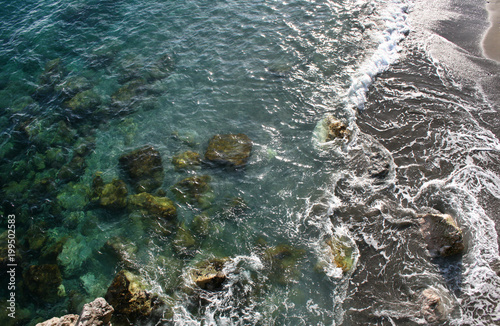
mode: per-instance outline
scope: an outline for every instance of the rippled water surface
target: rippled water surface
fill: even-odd
[[[8,1],[0,8],[0,96],[2,215],[15,214],[17,237],[17,323],[29,325],[69,313],[79,313],[83,304],[105,294],[115,275],[124,268],[140,276],[146,288],[167,302],[160,325],[415,325],[427,323],[422,312],[421,292],[430,287],[441,295],[446,311],[444,325],[498,324],[499,277],[495,206],[500,198],[498,167],[500,144],[485,120],[497,110],[475,83],[458,77],[432,58],[407,20],[413,2],[397,1],[75,1]],[[93,188],[98,174],[106,184],[117,178],[125,181],[129,196],[137,191],[119,162],[120,157],[148,144],[159,152],[164,173],[161,186],[149,192],[174,201],[178,216],[168,222],[133,208],[111,209],[100,205]],[[188,150],[203,156],[214,134],[246,134],[254,144],[246,167],[236,170],[204,164],[185,170],[176,169],[171,158]],[[417,215],[432,209],[453,215],[464,231],[467,247],[465,255],[448,259],[431,259],[418,229]],[[190,275],[199,262],[214,258],[225,259],[226,280],[221,291],[198,290]],[[63,282],[52,299],[30,284],[30,266],[57,265]],[[208,190],[197,200],[185,203],[174,195],[179,181],[192,176],[208,176]],[[322,120],[329,114],[343,120],[351,132],[350,141],[323,141]],[[343,270],[331,257],[331,239],[340,239],[352,264]],[[0,289],[1,298],[7,298],[7,284]],[[14,325],[13,320],[1,315],[3,324]],[[116,256],[117,242],[122,251]]]

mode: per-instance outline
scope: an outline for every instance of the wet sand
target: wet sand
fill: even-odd
[[[484,35],[482,42],[482,48],[485,56],[496,61],[500,61],[500,0],[489,0],[487,3],[486,8],[488,12],[489,21],[491,25]]]

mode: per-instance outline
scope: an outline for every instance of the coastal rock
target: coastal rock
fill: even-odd
[[[223,259],[213,259],[206,261],[204,261],[197,265],[195,269],[191,273],[192,278],[195,284],[200,288],[207,291],[219,291],[223,289],[223,285],[227,278],[227,277],[223,271],[224,264],[229,260],[225,258]]]
[[[121,209],[126,207],[127,203],[127,197],[128,193],[126,185],[123,181],[118,179],[114,179],[111,183],[105,184],[102,188],[99,198],[100,205],[107,208],[116,209]]]
[[[176,170],[185,170],[194,169],[200,166],[201,164],[201,158],[199,154],[195,152],[191,151],[187,151],[176,155],[172,158],[172,163],[174,166]]]
[[[426,321],[430,324],[436,324],[441,322],[446,319],[447,315],[446,308],[441,297],[434,289],[428,288],[422,292],[421,297],[421,312]]]
[[[60,317],[55,317],[41,323],[37,323],[36,326],[76,326],[79,316],[75,314],[71,314]]]
[[[147,145],[120,157],[119,161],[122,167],[134,184],[135,192],[151,192],[160,187],[163,182],[164,175],[161,157],[160,153],[151,146]]]
[[[350,135],[350,131],[347,129],[347,125],[341,121],[329,114],[326,118],[326,123],[328,127],[328,132],[326,137],[326,141],[331,141],[335,139],[344,139],[349,140]]]
[[[337,267],[343,269],[341,270],[345,273],[349,271],[353,268],[355,260],[354,255],[354,248],[349,244],[348,239],[344,236],[340,237],[333,237],[327,240],[326,243],[330,250],[332,260]]]
[[[275,281],[281,284],[286,284],[292,280],[296,279],[299,275],[298,264],[299,261],[305,253],[304,250],[295,248],[289,245],[282,244],[266,249],[263,254],[263,259],[267,268],[270,272],[270,277]]]
[[[64,292],[61,287],[62,283],[62,278],[60,270],[58,266],[54,264],[47,264],[43,265],[33,265],[28,268],[24,275],[24,281],[29,291],[34,295],[48,302],[52,302],[58,299],[58,297]]]
[[[202,176],[194,176],[186,178],[175,184],[171,189],[175,195],[177,200],[180,202],[188,204],[199,204],[205,207],[210,205],[211,200],[213,196],[212,189],[208,183],[210,180],[210,176],[206,175]]]
[[[113,320],[115,320],[120,324],[126,324],[135,323],[136,321],[150,317],[155,309],[159,306],[159,299],[154,295],[146,291],[140,281],[139,277],[127,271],[122,270],[117,274],[109,287],[105,296],[106,301],[114,308]]]
[[[144,211],[149,215],[156,216],[169,220],[175,218],[177,213],[177,210],[173,202],[169,199],[165,197],[157,197],[152,195],[144,192],[139,194],[130,196],[128,200],[129,204],[129,208],[132,210],[136,209],[140,209]]]
[[[431,213],[419,216],[420,230],[423,236],[430,254],[433,256],[439,256],[445,257],[463,253],[465,249],[462,230],[458,226],[453,217],[447,214],[434,214]]]
[[[84,305],[83,309],[77,322],[75,326],[105,326],[109,325],[112,315],[114,311],[113,307],[103,298],[97,298],[92,302]]]
[[[252,142],[248,136],[240,133],[241,134],[218,134],[212,137],[210,141],[205,155],[205,159],[210,162],[218,165],[229,166],[236,168],[241,168],[246,165],[251,153],[252,147]]]

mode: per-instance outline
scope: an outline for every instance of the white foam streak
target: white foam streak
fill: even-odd
[[[400,48],[398,44],[405,36],[409,31],[409,27],[407,21],[407,13],[409,5],[407,1],[401,1],[393,0],[386,8],[381,18],[384,23],[384,28],[380,37],[381,41],[373,54],[361,67],[358,72],[353,78],[352,82],[347,94],[348,104],[353,106],[360,110],[364,109],[364,105],[366,101],[366,95],[369,88],[377,75],[387,70],[399,57]]]

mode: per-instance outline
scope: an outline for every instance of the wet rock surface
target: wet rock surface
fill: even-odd
[[[428,288],[422,292],[421,297],[421,312],[423,316],[427,322],[434,325],[443,323],[442,322],[446,319],[447,315],[446,309],[444,305],[443,301],[441,297],[434,289]]]
[[[326,137],[326,141],[331,141],[337,139],[344,139],[349,140],[349,139],[351,132],[347,129],[347,125],[341,121],[334,117],[330,115],[328,115],[326,119],[326,123],[328,127],[328,132]]]
[[[36,326],[76,326],[77,320],[78,322],[79,315],[71,314],[70,315],[66,315],[61,317],[55,317],[41,323],[37,323]]]
[[[123,181],[118,179],[114,179],[111,183],[105,184],[102,188],[99,197],[99,201],[100,205],[107,208],[116,209],[121,209],[126,207],[127,203],[127,199],[128,191],[126,185]]]
[[[461,254],[465,251],[465,247],[462,230],[458,226],[456,222],[451,215],[445,214],[433,214],[432,213],[419,216],[420,230],[423,236],[429,252],[432,256],[440,256],[445,257]]]
[[[241,134],[218,134],[212,137],[209,142],[208,147],[205,153],[205,159],[209,162],[217,165],[228,166],[236,168],[241,168],[246,165],[250,156],[252,149],[252,142],[248,136],[240,133]]]
[[[77,322],[75,326],[105,326],[110,325],[110,321],[114,310],[112,306],[103,298],[97,298],[92,302],[84,305],[83,309]]]
[[[227,278],[227,277],[223,271],[224,264],[229,260],[227,259],[214,259],[202,262],[192,271],[192,278],[195,284],[201,289],[209,291],[219,291],[223,289],[223,285]]]
[[[200,166],[201,164],[201,158],[199,154],[195,152],[191,151],[187,151],[176,155],[172,158],[172,163],[174,166],[176,170],[185,170],[194,169]]]
[[[135,191],[139,193],[142,192],[151,192],[160,187],[163,182],[164,174],[161,156],[159,152],[151,146],[147,145],[143,147],[133,151],[120,157],[119,161],[123,169],[134,185]]]
[[[209,182],[211,178],[207,174],[202,176],[194,176],[186,178],[180,181],[174,185],[171,189],[175,196],[178,201],[182,203],[193,204],[199,204],[203,206],[209,205],[210,200],[210,196],[212,192]]]
[[[160,217],[169,220],[175,218],[177,214],[177,209],[173,202],[166,197],[160,197],[154,196],[148,193],[143,192],[139,194],[130,196],[128,198],[129,206],[128,206],[130,210],[134,210],[139,209],[143,211],[148,215]]]

